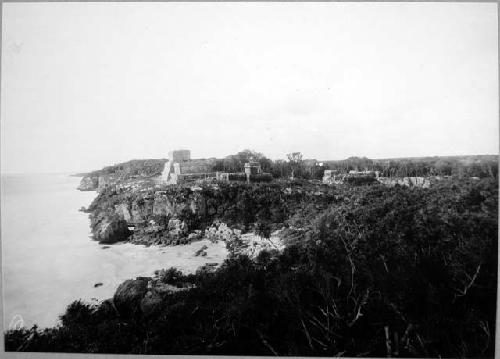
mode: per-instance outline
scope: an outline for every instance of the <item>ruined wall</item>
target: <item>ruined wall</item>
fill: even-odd
[[[415,187],[429,188],[431,184],[429,179],[424,177],[407,177],[395,178],[383,177],[379,177],[378,180],[381,183],[388,186],[394,186],[397,184],[402,186]]]
[[[205,173],[209,173],[213,172],[213,169],[215,164],[215,160],[209,159],[207,160],[193,160],[186,162],[174,163],[174,169],[176,174],[188,174]]]
[[[262,172],[261,169],[261,165],[257,162],[248,162],[250,163],[245,163],[244,168],[246,174],[249,175],[255,174],[259,174]]]
[[[162,181],[172,184],[177,184],[186,181],[204,178],[207,173],[215,177],[214,168],[216,161],[215,159],[196,159],[183,162],[177,162],[167,161],[161,177]],[[201,177],[196,175],[204,175]]]

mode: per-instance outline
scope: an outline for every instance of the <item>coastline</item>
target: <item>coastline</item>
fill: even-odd
[[[36,323],[41,327],[49,327],[56,324],[59,315],[64,313],[68,304],[77,299],[93,302],[105,300],[113,296],[117,287],[125,280],[139,276],[152,276],[156,270],[175,266],[185,273],[191,273],[204,264],[223,261],[227,255],[225,244],[201,240],[185,246],[168,247],[135,245],[130,243],[116,243],[107,247],[91,239],[88,214],[77,210],[82,206],[88,206],[95,197],[97,192],[82,192],[75,189],[80,179],[65,175],[15,176],[12,184],[2,176],[2,246],[3,253],[4,327],[8,329],[13,317],[18,314],[22,317],[26,328]],[[206,256],[197,257],[193,254],[204,245],[208,247]],[[102,287],[94,287],[96,283],[103,283]]]

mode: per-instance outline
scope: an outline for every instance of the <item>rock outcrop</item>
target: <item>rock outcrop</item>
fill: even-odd
[[[130,210],[126,203],[121,203],[117,205],[115,205],[115,213],[126,221],[130,223],[135,222],[133,219],[137,219],[133,218]],[[137,211],[134,213],[137,218]]]
[[[138,277],[135,279],[127,280],[120,285],[115,292],[111,303],[114,309],[122,316],[127,317],[141,315],[139,316],[150,317],[156,314],[162,307],[165,297],[171,294],[192,289],[194,285],[187,283],[179,283],[175,285],[163,282],[157,277],[152,278],[148,277]]]
[[[416,187],[429,188],[431,184],[429,178],[421,177],[403,177],[397,178],[379,177],[377,180],[381,183],[387,186],[392,187],[396,185],[411,187]]]
[[[290,184],[286,187],[276,184],[259,186],[236,183],[207,183],[197,186],[187,185],[169,186],[142,179],[131,179],[130,181],[118,180],[116,184],[108,181],[108,186],[98,190],[98,195],[88,209],[91,214],[92,230],[96,239],[111,243],[125,237],[130,233],[124,228],[129,226],[133,232],[128,239],[130,243],[145,245],[174,245],[187,244],[204,236],[215,241],[220,240],[227,242],[238,240],[242,230],[251,231],[267,236],[278,227],[282,227],[283,222],[294,208],[299,208],[302,203],[309,200],[324,206],[333,199],[333,189],[315,186],[307,189],[300,185]]]
[[[80,185],[77,188],[78,190],[83,191],[93,191],[97,190],[99,183],[99,181],[97,177],[92,177],[86,176],[81,179]]]
[[[227,242],[235,240],[241,238],[241,230],[236,229],[232,229],[224,223],[219,222],[215,222],[212,226],[208,227],[205,231],[205,237],[213,241],[222,240]]]
[[[105,216],[92,225],[94,239],[100,241],[100,243],[109,244],[119,242],[127,239],[131,233],[125,220],[115,217],[111,217]]]
[[[179,219],[174,218],[169,220],[167,228],[169,232],[170,235],[175,238],[180,238],[185,236],[188,232],[188,228],[185,222],[184,222]]]
[[[127,280],[121,284],[120,284],[115,293],[113,298],[113,302],[118,311],[121,315],[128,316],[136,314],[140,311],[141,307],[141,302],[148,290],[148,279],[144,278],[139,278],[134,280]]]

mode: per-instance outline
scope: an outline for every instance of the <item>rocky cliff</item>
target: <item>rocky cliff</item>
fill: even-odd
[[[184,244],[206,237],[223,240],[236,252],[241,252],[246,245],[256,249],[247,251],[252,256],[262,248],[277,246],[259,239],[271,237],[271,233],[284,227],[289,217],[305,204],[322,207],[335,200],[334,189],[326,186],[286,181],[269,183],[211,182],[188,183],[180,185],[168,185],[159,180],[166,160],[146,160],[142,161],[131,161],[89,173],[81,181],[79,190],[97,190],[97,196],[87,210],[90,214],[91,229],[95,239],[105,243],[128,241],[135,244],[152,245],[169,245]]]
[[[231,247],[240,248],[244,242],[260,249],[262,243],[244,235],[246,233],[253,233],[263,238],[269,238],[271,233],[284,227],[288,217],[305,204],[323,207],[335,199],[334,189],[326,186],[316,186],[285,183],[267,183],[255,184],[218,182],[178,185],[165,185],[150,179],[135,179],[119,180],[113,179],[107,181],[107,186],[99,186],[98,195],[89,207],[92,231],[95,239],[108,243],[125,240],[135,244],[154,245],[168,245],[185,244],[203,237],[218,237],[228,243],[233,243]],[[230,235],[223,234],[225,226],[235,232]]]

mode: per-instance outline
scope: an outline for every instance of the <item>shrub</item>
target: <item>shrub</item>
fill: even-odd
[[[259,174],[254,174],[250,175],[250,181],[253,182],[270,182],[273,180],[273,176],[269,173],[261,173]]]

